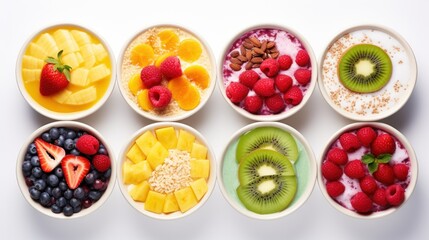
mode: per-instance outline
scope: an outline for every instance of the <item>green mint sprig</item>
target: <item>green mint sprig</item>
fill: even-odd
[[[372,175],[376,170],[377,172],[378,166],[381,163],[387,163],[391,160],[392,156],[391,154],[380,154],[380,155],[376,157],[373,154],[369,153],[371,154],[367,154],[363,155],[361,161],[366,164],[368,165],[368,169]]]

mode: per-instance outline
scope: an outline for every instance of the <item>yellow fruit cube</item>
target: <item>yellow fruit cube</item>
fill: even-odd
[[[137,95],[137,100],[138,104],[143,110],[148,111],[152,110],[153,108],[153,106],[151,102],[150,103],[149,94],[148,96],[149,89],[143,89],[143,90],[138,92]]]
[[[139,202],[145,202],[147,198],[148,193],[150,189],[149,183],[146,181],[144,181],[134,186],[129,192],[132,199]]]
[[[208,150],[204,145],[194,142],[192,146],[191,155],[192,158],[201,159],[207,159],[207,154]]]
[[[104,64],[101,64],[91,68],[89,71],[88,78],[91,83],[94,82],[101,80],[109,76],[110,76],[111,72],[109,68]]]
[[[80,52],[84,60],[84,65],[86,68],[90,68],[94,66],[96,62],[96,57],[95,57],[93,49],[92,44],[86,44],[79,49],[81,50]]]
[[[128,151],[126,154],[126,157],[134,163],[137,163],[142,161],[146,159],[146,156],[144,154],[137,145],[138,144],[133,144],[133,145]]]
[[[82,31],[76,30],[72,30],[70,31],[74,39],[79,46],[82,46],[91,43],[91,36],[88,34]]]
[[[146,180],[151,176],[152,170],[148,162],[146,161],[142,161],[136,164],[132,164],[131,162],[125,162],[123,166],[123,171],[124,183],[127,184],[137,184],[142,182],[142,181]]]
[[[143,82],[140,77],[140,73],[136,73],[129,79],[128,84],[129,89],[134,96],[136,96],[139,91],[146,88],[143,83]]]
[[[179,190],[174,193],[175,196],[181,212],[183,213],[187,211],[193,207],[198,203],[198,201],[191,187],[186,187]]]
[[[155,130],[156,136],[158,140],[164,147],[168,149],[172,149],[176,148],[178,139],[177,138],[176,132],[174,128],[172,127],[166,127],[158,129]]]
[[[81,105],[89,103],[95,101],[97,96],[97,90],[95,86],[91,86],[87,88],[85,88],[74,93],[69,96],[64,103],[70,105]]]
[[[22,67],[28,69],[34,69],[41,70],[42,68],[45,64],[45,62],[41,59],[36,58],[31,56],[25,55],[24,54],[22,61]]]
[[[83,87],[87,86],[89,84],[88,77],[89,70],[85,68],[77,68],[72,71],[71,74],[70,84]]]
[[[100,44],[93,44],[93,51],[96,58],[99,62],[104,60],[108,55],[108,53],[105,49],[103,45],[104,44],[98,43]]]
[[[157,141],[151,149],[148,155],[147,156],[147,160],[152,168],[152,169],[156,169],[157,166],[163,164],[165,160],[169,155],[169,153],[167,149],[158,141]]]
[[[54,38],[48,33],[43,33],[36,42],[36,44],[42,48],[46,52],[47,56],[56,57],[58,52],[59,52],[59,49],[56,43]]]
[[[66,54],[79,51],[79,47],[69,31],[64,29],[59,29],[53,33],[53,36],[57,45],[59,49],[63,50],[63,54],[66,55]]]
[[[195,179],[199,178],[203,178],[207,179],[209,177],[210,169],[210,164],[209,160],[196,159],[192,159],[190,160],[191,170],[191,177]]]
[[[195,136],[188,132],[182,129],[179,130],[179,135],[177,145],[177,149],[179,150],[186,151],[190,153],[192,149],[193,144],[195,140]]]
[[[28,83],[31,82],[39,82],[40,80],[41,73],[41,69],[23,69],[22,71],[22,75],[24,82]]]
[[[171,213],[179,210],[179,207],[176,199],[173,193],[169,193],[171,194],[167,194],[163,210],[164,213]]]
[[[166,198],[166,194],[159,193],[151,190],[149,190],[144,207],[144,209],[151,212],[158,213],[158,214],[163,212],[164,205]]]
[[[38,45],[34,43],[30,43],[28,49],[28,51],[29,55],[35,57],[35,58],[44,59],[48,56],[45,50],[46,49],[44,49]]]
[[[83,59],[78,57],[75,53],[68,53],[62,57],[62,62],[67,65],[69,65],[72,69],[76,69],[82,63]]]
[[[147,156],[151,150],[151,149],[155,144],[157,141],[157,140],[151,131],[145,131],[141,136],[137,138],[136,143],[139,147],[142,152]]]
[[[198,201],[202,200],[201,199],[205,194],[208,190],[208,186],[206,181],[204,178],[200,178],[200,179],[193,181],[190,185]]]
[[[62,104],[66,102],[69,97],[73,94],[72,91],[70,91],[66,89],[65,89],[61,91],[60,92],[53,95],[52,97],[54,100],[55,101]]]

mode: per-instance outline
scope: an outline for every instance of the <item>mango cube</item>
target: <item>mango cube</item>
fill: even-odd
[[[164,213],[169,213],[174,212],[179,210],[179,207],[176,198],[173,193],[169,193],[171,194],[167,194],[163,210]]]
[[[144,181],[134,186],[129,192],[132,199],[139,202],[145,202],[149,191],[150,189],[149,183],[146,181]]]
[[[197,159],[192,159],[191,161],[190,159],[191,171],[191,177],[195,179],[199,178],[203,178],[207,179],[209,177],[210,169],[210,164],[209,160]]]
[[[152,169],[156,169],[157,166],[163,164],[166,157],[167,158],[169,155],[169,153],[167,149],[158,141],[157,141],[153,147],[152,146],[151,150],[147,156],[147,160],[152,168]]]
[[[178,139],[177,138],[176,132],[174,128],[172,127],[166,127],[158,129],[155,130],[156,136],[158,140],[164,147],[168,149],[172,149],[176,148]]]
[[[174,193],[175,196],[181,212],[183,213],[187,211],[199,203],[191,187],[187,187],[179,190]]]
[[[204,178],[200,178],[200,179],[193,181],[190,185],[198,201],[200,201],[203,196],[204,196],[208,189],[208,186],[206,181]]]
[[[191,156],[192,158],[201,159],[207,159],[207,154],[208,150],[207,149],[204,145],[194,142],[192,148],[191,152]]]
[[[126,157],[132,161],[133,163],[137,163],[146,159],[146,156],[144,154],[137,145],[138,144],[133,144],[133,145],[128,151],[126,155]]]
[[[158,214],[163,212],[164,205],[166,198],[166,194],[159,193],[151,190],[149,190],[144,207],[144,209],[151,212],[158,213]]]
[[[150,152],[152,147],[154,146],[157,141],[157,140],[150,130],[145,132],[141,136],[137,138],[136,143],[145,155],[148,156],[149,152]]]
[[[177,145],[177,149],[179,150],[186,151],[190,153],[192,149],[193,144],[195,140],[195,136],[188,132],[182,129],[179,130],[179,135]]]
[[[127,184],[138,184],[147,179],[151,176],[152,170],[148,162],[149,161],[141,161],[140,163],[134,164],[130,162],[125,162],[123,166],[123,171],[124,183]]]

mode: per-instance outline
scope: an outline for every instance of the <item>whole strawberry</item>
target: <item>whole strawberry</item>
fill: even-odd
[[[70,72],[72,68],[68,65],[64,65],[61,60],[63,49],[57,53],[57,58],[49,57],[44,61],[48,63],[44,65],[41,72],[39,91],[44,96],[48,96],[59,92],[67,87],[69,83],[70,79]]]

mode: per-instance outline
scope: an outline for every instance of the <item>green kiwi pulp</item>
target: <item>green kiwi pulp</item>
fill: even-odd
[[[359,44],[350,48],[344,53],[339,62],[338,69],[338,75],[341,82],[347,89],[359,93],[365,93],[376,92],[386,85],[390,80],[392,72],[392,63],[390,58],[384,50],[377,46],[370,44]]]
[[[244,156],[257,149],[268,149],[276,151],[284,155],[293,163],[297,160],[299,154],[297,145],[293,136],[289,133],[281,129],[274,127],[260,127],[252,130],[241,136],[239,139],[236,152],[236,159],[239,163]]]

